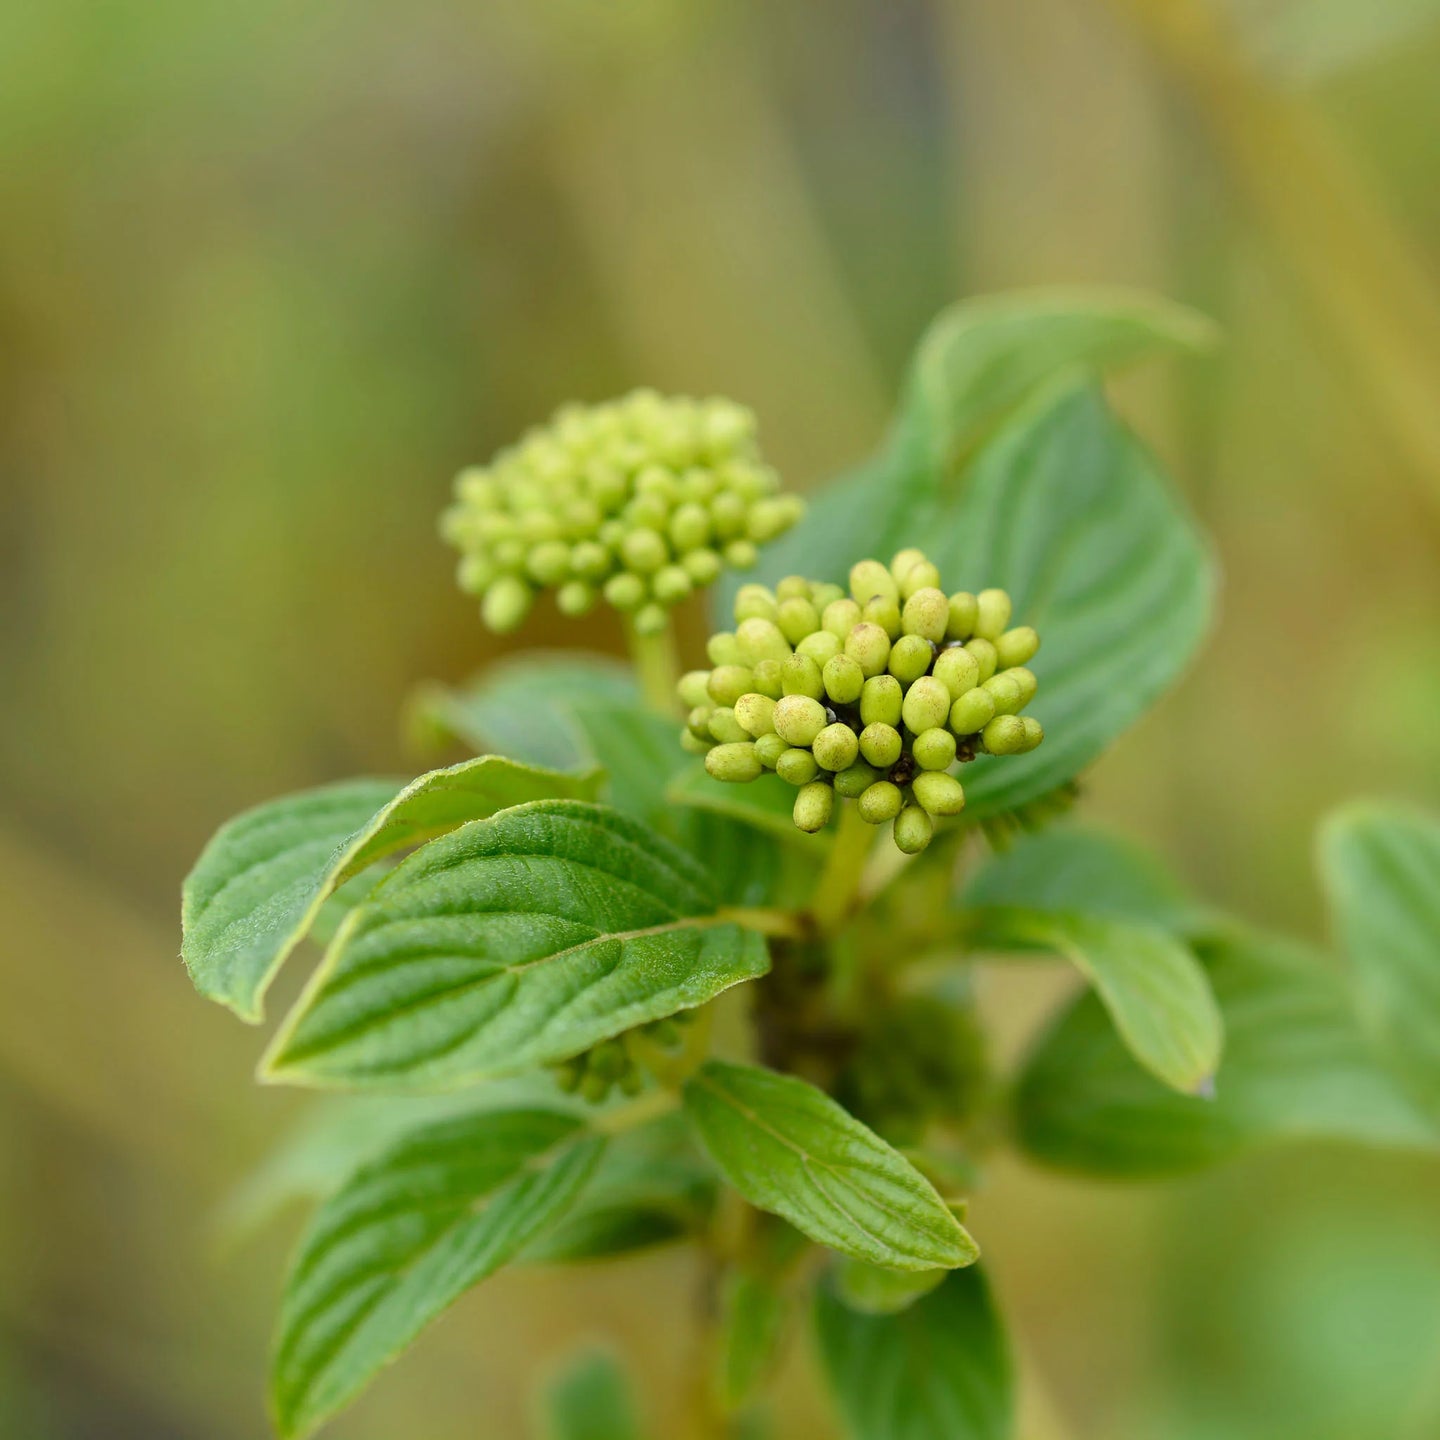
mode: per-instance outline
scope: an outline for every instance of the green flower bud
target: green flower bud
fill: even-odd
[[[944,770],[954,763],[956,755],[956,741],[954,735],[947,729],[935,727],[917,735],[911,748],[916,762],[923,770],[930,771]]]
[[[731,706],[743,695],[753,690],[753,673],[748,667],[741,665],[718,665],[710,674],[707,686],[709,696],[715,704]]]
[[[505,633],[515,629],[523,622],[533,603],[533,593],[524,582],[513,576],[504,576],[494,582],[486,592],[481,607],[482,617],[487,627],[498,633]]]
[[[665,539],[654,529],[642,526],[630,531],[625,537],[621,545],[621,555],[627,567],[632,571],[643,575],[652,573],[668,562],[669,554]]]
[[[859,737],[858,743],[860,752],[868,763],[881,770],[889,770],[899,759],[903,749],[903,741],[898,729],[880,721],[865,726]]]
[[[926,770],[915,776],[912,787],[916,800],[929,815],[950,816],[958,814],[964,809],[965,801],[963,787],[954,776],[939,770]]]
[[[951,707],[949,718],[949,727],[956,736],[970,735],[979,731],[994,717],[995,711],[994,697],[982,687],[977,687],[957,699]]]
[[[604,583],[603,592],[606,599],[613,607],[622,611],[634,611],[645,601],[646,589],[645,582],[636,575],[627,572],[623,572],[613,576]]]
[[[794,824],[800,829],[808,833],[816,833],[828,824],[833,810],[834,796],[830,785],[822,781],[812,781],[802,786],[797,794],[792,813]]]
[[[677,478],[672,471],[663,465],[651,464],[641,469],[635,479],[636,494],[654,497],[664,501],[667,506],[675,504],[679,495]]]
[[[1020,682],[1008,672],[1000,672],[983,683],[983,688],[991,694],[995,702],[996,714],[1010,714],[1018,710],[1022,701],[1023,688]]]
[[[843,640],[862,619],[861,607],[853,600],[846,597],[842,597],[825,605],[821,618],[823,628]]]
[[[775,587],[775,594],[777,603],[782,603],[786,600],[794,598],[810,599],[811,584],[804,576],[790,575],[781,579]]]
[[[715,738],[711,735],[709,721],[716,707],[708,703],[692,706],[687,715],[686,723],[690,732],[698,738],[711,742]]]
[[[560,523],[556,516],[547,509],[536,509],[523,514],[519,517],[518,526],[521,537],[532,546],[548,541],[558,539],[560,532]]]
[[[692,754],[706,754],[712,747],[714,742],[707,736],[702,738],[694,734],[688,728],[680,732],[680,742],[683,749]]]
[[[953,646],[942,651],[935,661],[933,673],[947,688],[953,701],[959,698],[980,683],[980,667],[974,656],[962,646]]]
[[[822,677],[825,692],[836,704],[847,705],[852,704],[859,700],[865,681],[865,676],[859,664],[848,655],[840,654],[830,658],[823,667]]]
[[[772,659],[760,660],[753,668],[755,691],[774,699],[780,698],[784,692],[782,678],[783,673],[782,662]]]
[[[858,742],[855,733],[845,724],[837,722],[825,726],[816,736],[812,744],[812,751],[818,764],[824,769],[833,772],[844,770],[854,763],[858,755]]]
[[[922,589],[938,588],[940,584],[940,575],[936,565],[927,561],[923,561],[909,568],[900,584],[900,593],[903,601],[907,601]]]
[[[710,508],[710,519],[716,535],[723,540],[731,540],[741,535],[745,529],[747,506],[742,496],[726,491],[715,495]]]
[[[820,628],[820,619],[813,605],[808,598],[793,597],[780,602],[778,625],[786,640],[795,645]]]
[[[1004,714],[998,715],[983,727],[981,734],[986,750],[995,755],[1021,754],[1026,747],[1026,729],[1024,721],[1019,716]]]
[[[836,655],[842,652],[842,643],[839,637],[826,630],[821,630],[808,635],[800,641],[796,648],[796,652],[814,661],[817,665],[822,667]]]
[[[858,808],[860,815],[868,824],[877,825],[896,818],[900,814],[903,804],[903,794],[899,787],[886,780],[880,780],[868,787],[859,797]]]
[[[935,587],[922,587],[915,590],[904,603],[901,619],[901,627],[904,634],[922,637],[927,641],[938,643],[944,638],[949,616],[948,602],[942,591]]]
[[[776,624],[769,620],[757,617],[741,621],[734,634],[744,662],[752,666],[766,659],[783,662],[789,659],[792,653],[790,645]]]
[[[612,1083],[605,1077],[593,1071],[587,1070],[580,1081],[579,1090],[582,1099],[591,1104],[601,1104],[608,1096]]]
[[[881,778],[880,772],[863,761],[858,761],[847,768],[836,773],[834,777],[834,788],[837,795],[843,798],[856,799]]]
[[[1022,753],[1034,749],[1043,741],[1044,735],[1043,728],[1038,720],[1028,716],[1021,719],[1024,729],[1024,743]]]
[[[711,585],[719,576],[724,565],[719,554],[712,549],[706,548],[696,548],[681,556],[680,564],[695,585],[701,587]]]
[[[858,663],[867,678],[877,676],[886,670],[890,652],[890,639],[883,629],[876,625],[863,622],[852,630],[844,642],[844,652]]]
[[[982,683],[996,674],[997,664],[997,656],[993,643],[982,637],[976,637],[966,643],[964,647],[977,661]]]
[[[791,693],[777,702],[773,715],[774,729],[792,746],[809,747],[827,723],[825,708],[815,699],[807,695]]]
[[[734,604],[734,617],[737,625],[749,619],[763,619],[773,623],[777,619],[778,609],[775,597],[767,587],[757,583],[748,583],[739,587]]]
[[[468,594],[479,596],[497,578],[494,565],[480,555],[468,554],[463,556],[457,569],[457,582],[460,588]]]
[[[894,821],[893,833],[894,843],[905,854],[918,854],[928,846],[933,836],[933,822],[927,812],[918,806],[912,805],[903,809]]]
[[[852,566],[849,576],[851,596],[863,607],[871,598],[878,597],[898,601],[899,591],[897,583],[890,570],[878,561],[864,560]]]
[[[1009,624],[1012,610],[1012,602],[1007,592],[1001,589],[986,589],[977,594],[977,616],[974,635],[993,641],[999,638]]]
[[[556,604],[561,613],[571,617],[577,617],[583,615],[592,609],[598,597],[593,587],[580,580],[570,580],[560,587],[556,595]]]
[[[917,548],[907,548],[897,552],[890,563],[890,571],[898,586],[902,583],[909,570],[915,565],[927,563],[927,558],[924,552]]]
[[[659,635],[665,630],[668,623],[668,614],[665,606],[655,603],[650,603],[642,606],[634,612],[632,623],[636,634],[642,636]]]
[[[734,712],[737,721],[750,736],[757,738],[774,732],[773,715],[777,701],[757,692],[750,692],[740,696],[735,703]]]
[[[823,678],[821,668],[807,656],[798,654],[789,657],[781,666],[782,689],[787,696],[807,696],[818,701],[824,694]]]
[[[878,723],[898,727],[901,721],[903,704],[903,688],[894,677],[887,674],[868,679],[863,687],[860,704],[861,721],[866,725]]]
[[[747,516],[747,532],[751,540],[762,545],[777,537],[792,527],[803,515],[804,505],[799,496],[791,495],[778,495],[771,498],[761,499],[752,505]]]
[[[693,583],[687,571],[680,565],[671,564],[662,567],[654,576],[652,582],[652,589],[657,601],[666,606],[672,606],[687,597],[693,588]]]
[[[603,524],[597,532],[599,541],[609,550],[618,550],[623,542],[629,528],[624,522],[618,519],[611,519]]]
[[[729,632],[717,632],[707,640],[707,655],[713,665],[736,665],[745,663],[736,636]]]
[[[1011,677],[1019,686],[1020,694],[1019,702],[1015,707],[1016,714],[1023,709],[1034,697],[1038,689],[1038,680],[1032,671],[1023,666],[1016,666],[1002,673]]]
[[[531,577],[539,584],[551,586],[561,583],[571,573],[571,548],[562,540],[551,540],[539,543],[532,548],[527,558],[526,568]]]
[[[708,722],[709,735],[719,744],[748,743],[753,737],[753,733],[741,723],[734,709],[723,705],[712,710]]]
[[[603,581],[609,573],[612,563],[610,553],[605,546],[591,540],[581,540],[572,547],[571,554],[571,568],[578,577],[593,582]]]
[[[705,758],[705,768],[714,779],[731,783],[743,783],[752,781],[760,775],[762,768],[753,743],[722,743],[709,750]]]
[[[901,611],[898,601],[890,597],[876,597],[862,605],[862,621],[875,625],[882,629],[892,641],[898,638],[901,633]]]
[[[928,672],[935,657],[931,642],[917,635],[906,634],[897,639],[890,651],[887,666],[889,672],[903,685],[908,685]]]
[[[802,786],[815,780],[819,773],[819,766],[809,749],[801,747],[794,747],[785,751],[776,762],[775,771],[781,779],[794,786]]]
[[[811,602],[822,615],[827,608],[836,601],[845,598],[845,590],[839,585],[829,582],[820,582],[812,584],[810,596]]]
[[[742,570],[752,569],[758,561],[758,553],[755,545],[747,540],[733,540],[726,544],[723,551],[724,562],[735,569]]]
[[[682,675],[677,685],[677,692],[682,702],[688,707],[709,704],[708,681],[710,671],[692,670]]]
[[[773,731],[759,737],[755,742],[756,753],[764,768],[774,770],[779,759],[789,748],[785,740]]]
[[[914,682],[906,693],[902,707],[902,717],[906,726],[916,734],[945,724],[951,708],[951,701],[947,688],[932,676],[924,676]]]
[[[949,596],[946,638],[950,640],[966,641],[973,635],[977,614],[977,601],[975,595],[969,592],[961,591]]]
[[[670,516],[667,529],[670,541],[676,551],[682,553],[705,545],[709,538],[710,530],[710,517],[705,507],[699,503],[689,502],[678,506]]]
[[[1005,631],[995,642],[999,666],[1009,668],[1027,665],[1038,651],[1040,642],[1038,634],[1032,627],[1024,626]]]

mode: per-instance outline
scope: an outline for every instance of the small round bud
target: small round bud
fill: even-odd
[[[976,660],[979,666],[981,683],[995,674],[997,667],[997,657],[993,643],[987,639],[977,636],[966,643],[965,648]]]
[[[754,736],[739,720],[735,710],[724,705],[713,709],[709,717],[707,726],[710,736],[717,742],[721,744],[749,742]]]
[[[789,747],[782,737],[772,731],[758,738],[755,742],[756,754],[765,768],[773,770],[781,755],[785,753]]]
[[[888,724],[878,722],[867,725],[861,732],[858,743],[860,752],[868,763],[881,770],[887,770],[898,761],[903,749],[903,740],[898,730]]]
[[[592,609],[598,597],[593,587],[580,580],[571,580],[560,586],[556,594],[556,604],[561,613],[571,617],[577,617],[585,614]]]
[[[705,545],[710,535],[710,517],[706,508],[697,502],[688,502],[678,506],[670,517],[667,529],[671,544],[678,553],[683,553]]]
[[[747,507],[744,498],[730,491],[722,491],[713,498],[710,508],[710,520],[717,537],[737,543],[751,543],[734,540],[745,530]]]
[[[993,641],[999,638],[1009,624],[1012,610],[1012,602],[1007,592],[1001,589],[985,589],[977,595],[977,614],[974,635]]]
[[[822,667],[833,657],[842,652],[842,640],[829,631],[819,630],[803,638],[796,647],[796,652],[809,658]]]
[[[708,736],[702,738],[696,735],[688,728],[680,732],[680,742],[682,749],[692,754],[706,754],[714,743]]]
[[[901,627],[905,634],[919,636],[930,642],[940,642],[944,637],[948,622],[948,601],[941,591],[934,587],[923,587],[915,590],[905,602],[902,612]]]
[[[1032,671],[1023,666],[1016,666],[1002,673],[1008,674],[1018,685],[1020,690],[1020,699],[1015,708],[1016,713],[1023,709],[1034,697],[1038,689],[1038,680]]]
[[[668,615],[664,606],[656,603],[649,603],[642,606],[634,612],[632,623],[636,634],[642,636],[649,636],[661,634],[665,630],[668,623]]]
[[[755,780],[761,772],[762,768],[753,743],[728,743],[717,745],[708,752],[705,758],[705,768],[714,779],[731,783],[743,783]]]
[[[952,704],[947,688],[932,676],[924,676],[914,682],[906,693],[902,707],[902,717],[906,726],[915,734],[943,725],[947,720]]]
[[[819,773],[819,766],[810,750],[802,747],[794,747],[787,750],[779,756],[775,766],[775,772],[781,779],[794,786],[802,786],[815,780]]]
[[[863,686],[860,704],[861,718],[865,725],[879,723],[897,727],[901,723],[904,691],[899,682],[892,676],[887,674],[868,679]]]
[[[498,633],[505,633],[518,627],[526,617],[533,602],[533,593],[524,582],[513,576],[503,576],[492,584],[486,592],[481,607],[482,618],[489,628]]]
[[[736,720],[750,736],[757,738],[774,732],[773,715],[777,701],[757,692],[750,692],[740,696],[735,703],[734,712]]]
[[[898,601],[890,597],[875,597],[862,606],[862,620],[880,627],[891,640],[897,639],[901,632],[901,611]]]
[[[788,599],[797,598],[809,599],[810,593],[810,582],[804,577],[796,575],[790,575],[781,579],[775,587],[776,602],[782,602]]]
[[[807,656],[795,654],[782,663],[781,672],[782,688],[786,696],[806,696],[818,701],[824,694],[822,672],[819,666]]]
[[[539,542],[530,550],[526,563],[526,568],[531,577],[540,585],[553,586],[562,582],[571,571],[571,549],[559,539]]]
[[[745,664],[753,666],[763,660],[769,659],[784,662],[792,655],[791,647],[777,625],[769,620],[757,617],[747,619],[739,623],[735,632],[736,641]]]
[[[643,603],[646,595],[646,587],[644,581],[637,575],[627,572],[622,572],[614,575],[604,583],[603,592],[605,598],[613,607],[622,611],[633,611]]]
[[[899,592],[897,583],[889,569],[878,561],[864,560],[853,566],[849,575],[850,592],[855,601],[862,606],[876,596],[898,601]]]
[[[732,540],[724,546],[723,555],[725,563],[735,569],[744,570],[752,569],[758,561],[758,552],[754,543],[748,540]]]
[[[867,789],[882,778],[880,772],[863,761],[858,761],[847,768],[835,774],[834,781],[834,788],[837,795],[843,798],[856,799]]]
[[[847,769],[858,758],[858,740],[853,730],[843,723],[838,722],[828,725],[817,734],[812,744],[812,751],[818,764],[824,769],[833,772]]]
[[[630,531],[625,537],[621,545],[621,555],[627,567],[632,571],[643,575],[653,573],[669,560],[669,552],[665,540],[656,530],[642,526]]]
[[[947,688],[954,701],[980,683],[979,665],[974,656],[961,646],[953,646],[942,651],[935,661],[933,673]]]
[[[687,715],[686,723],[690,732],[698,738],[708,741],[713,741],[709,726],[710,719],[716,707],[708,703],[691,707]]]
[[[798,496],[787,494],[762,499],[753,504],[747,514],[747,532],[751,540],[763,544],[777,537],[792,527],[803,515],[804,505]]]
[[[609,573],[612,563],[609,551],[602,545],[590,540],[581,540],[571,549],[571,567],[575,574],[581,578],[594,582],[602,581]]]
[[[924,771],[943,771],[955,762],[956,742],[954,735],[947,729],[935,727],[916,736],[912,746],[912,752],[916,762]]]
[[[867,678],[877,676],[885,671],[890,654],[890,639],[880,626],[863,622],[852,630],[844,642],[844,652],[857,662]]]
[[[681,557],[681,565],[696,586],[708,586],[718,579],[724,565],[719,554],[711,548],[702,547],[689,551]]]
[[[977,601],[975,595],[969,592],[959,591],[949,597],[946,639],[963,641],[967,640],[973,635],[977,614]]]
[[[1040,642],[1038,634],[1032,627],[1024,626],[1006,631],[994,642],[1000,667],[1009,668],[1026,665],[1038,651]]]
[[[713,665],[738,665],[743,663],[743,657],[736,636],[729,632],[718,632],[710,637],[707,643],[707,655]]]
[[[826,710],[817,700],[802,694],[788,694],[776,703],[773,719],[774,729],[792,746],[809,747],[827,723]]]
[[[893,833],[894,843],[905,854],[918,854],[928,846],[933,836],[933,822],[927,812],[918,806],[912,805],[903,809],[894,821]]]
[[[795,645],[820,628],[820,618],[809,598],[793,597],[780,602],[778,623],[783,636],[790,644]]]
[[[1022,753],[1035,749],[1043,741],[1044,735],[1043,728],[1038,720],[1028,716],[1021,719],[1024,727],[1024,743]]]
[[[938,589],[941,579],[937,566],[927,561],[923,561],[909,568],[900,583],[900,593],[903,600],[907,601],[922,589],[933,588]]]
[[[898,586],[902,583],[906,574],[913,566],[927,562],[927,558],[924,552],[917,548],[907,548],[897,552],[890,563],[890,571]]]
[[[929,815],[950,816],[958,814],[963,810],[965,803],[963,787],[953,775],[936,770],[927,770],[915,776],[912,787],[917,802]]]
[[[1017,715],[998,715],[984,726],[981,734],[986,750],[995,755],[1019,754],[1026,748],[1026,731],[1024,721]]]
[[[682,566],[673,564],[664,566],[655,574],[651,582],[654,595],[659,602],[665,605],[675,605],[688,596],[693,588],[692,578]]]
[[[994,697],[982,687],[976,687],[954,701],[949,714],[949,727],[956,736],[970,735],[980,731],[995,715]]]
[[[862,619],[861,607],[852,599],[842,597],[826,605],[822,613],[822,624],[823,628],[843,640]]]
[[[775,622],[778,611],[776,599],[768,587],[757,583],[748,583],[739,587],[734,604],[734,617],[737,625],[749,619],[761,619]]]
[[[808,833],[816,833],[828,824],[833,810],[834,796],[831,786],[822,781],[812,781],[802,786],[797,794],[792,813],[795,826]]]
[[[677,685],[677,693],[684,704],[688,707],[709,704],[708,686],[709,672],[702,670],[693,670],[682,675]]]
[[[990,693],[994,701],[997,715],[1004,714],[1013,714],[1020,706],[1022,700],[1023,688],[1020,681],[1007,672],[1000,672],[985,682],[982,688]]]
[[[467,554],[462,557],[457,570],[457,583],[464,592],[478,596],[497,578],[494,565],[488,560],[478,554]]]
[[[868,787],[859,797],[858,808],[861,818],[872,825],[880,824],[893,819],[900,814],[903,804],[903,794],[899,787],[886,780],[880,780]]]
[[[848,655],[841,654],[831,657],[823,667],[822,676],[825,691],[831,700],[838,704],[845,705],[853,704],[860,698],[865,680],[863,671],[858,663]]]
[[[811,585],[810,599],[812,603],[822,615],[829,605],[845,597],[845,590],[840,585],[829,582],[818,582]]]
[[[890,652],[887,664],[888,671],[903,685],[908,685],[928,672],[935,656],[931,642],[918,635],[905,634],[896,640]]]
[[[741,696],[753,690],[753,673],[748,667],[741,665],[718,665],[710,674],[707,686],[709,697],[717,705],[733,706]]]
[[[755,691],[774,699],[780,698],[783,693],[782,674],[782,662],[770,658],[758,662],[753,668]]]

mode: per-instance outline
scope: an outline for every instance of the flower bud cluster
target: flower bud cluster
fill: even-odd
[[[923,850],[932,838],[935,818],[959,814],[966,799],[952,768],[981,754],[1008,755],[1029,752],[1044,739],[1040,722],[1022,714],[1036,693],[1037,680],[1026,664],[1039,649],[1039,637],[1031,627],[1011,627],[1012,599],[1001,589],[945,594],[936,567],[917,549],[897,553],[889,566],[869,559],[852,567],[848,593],[839,586],[788,577],[773,589],[755,584],[740,587],[735,606],[736,629],[713,636],[707,649],[713,669],[685,674],[678,689],[688,713],[681,743],[704,755],[707,771],[722,782],[752,782],[769,769],[798,789],[792,817],[801,830],[816,832],[829,823],[836,796],[856,801],[861,818],[872,824],[892,823],[895,844],[908,854]]]
[[[625,1096],[637,1095],[644,1086],[644,1073],[625,1037],[621,1035],[601,1042],[590,1049],[553,1067],[557,1084],[567,1093],[576,1094],[588,1103],[597,1104],[606,1100],[616,1088]],[[684,1029],[694,1019],[693,1012],[681,1011],[675,1015],[638,1026],[636,1032],[646,1042],[668,1051],[680,1050],[684,1043]]]
[[[462,589],[480,598],[482,618],[493,631],[508,631],[522,623],[540,589],[553,588],[561,612],[580,616],[602,599],[629,615],[640,634],[653,634],[664,628],[668,610],[697,587],[713,584],[725,566],[743,570],[756,564],[757,548],[790,528],[804,511],[800,497],[780,493],[778,475],[759,458],[752,412],[726,399],[665,398],[649,390],[637,390],[624,398],[592,407],[568,406],[484,466],[465,470],[455,480],[455,503],[442,515],[441,534],[463,553],[457,576]]]

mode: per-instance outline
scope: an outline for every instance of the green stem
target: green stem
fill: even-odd
[[[824,869],[817,883],[810,905],[811,912],[821,932],[833,933],[845,920],[855,905],[874,834],[873,828],[862,819],[855,804],[842,801],[839,827]]]
[[[658,634],[642,635],[637,632],[628,615],[625,620],[625,635],[645,702],[650,709],[667,716],[675,715],[677,709],[676,686],[679,676],[679,670],[673,631],[669,623]]]

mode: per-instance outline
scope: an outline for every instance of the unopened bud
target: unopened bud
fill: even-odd
[[[808,833],[816,833],[828,824],[833,810],[834,796],[830,785],[822,781],[812,781],[802,786],[797,794],[792,813],[793,821],[798,828]]]
[[[916,736],[912,748],[916,763],[923,769],[929,771],[945,770],[954,762],[956,755],[956,741],[954,736],[947,728],[935,727]]]
[[[835,774],[833,783],[836,794],[842,798],[857,799],[867,789],[882,777],[879,771],[863,761],[857,761],[847,768]]]
[[[632,530],[626,535],[621,547],[621,553],[628,569],[641,574],[649,574],[657,570],[667,562],[669,554],[665,540],[657,531],[643,526]]]
[[[1009,594],[1001,589],[985,589],[977,595],[977,616],[974,635],[993,641],[999,638],[1009,624],[1012,611],[1012,603]]]
[[[827,723],[825,708],[815,699],[803,694],[789,694],[777,702],[773,715],[774,729],[792,746],[809,747]]]
[[[933,673],[946,687],[954,701],[980,683],[979,665],[974,656],[960,645],[943,650],[935,661]]]
[[[798,695],[818,700],[824,695],[822,671],[815,661],[802,654],[794,654],[784,661],[781,667],[782,688],[786,696]]]
[[[907,548],[900,551],[892,558],[889,568],[898,586],[903,581],[905,576],[912,567],[927,561],[927,557],[923,551],[917,548]]]
[[[573,618],[583,615],[592,609],[597,599],[597,593],[591,586],[580,580],[572,580],[561,586],[556,593],[556,604],[561,613]]]
[[[791,655],[791,647],[779,628],[773,621],[758,617],[753,617],[740,621],[735,632],[736,642],[744,663],[753,666],[764,660],[786,661]]]
[[[977,636],[966,643],[965,648],[975,659],[979,667],[980,679],[982,683],[990,678],[996,673],[998,658],[993,643],[982,637]]]
[[[1024,727],[1024,744],[1022,753],[1034,749],[1043,741],[1044,732],[1040,722],[1032,717],[1022,717],[1022,723]]]
[[[842,705],[854,704],[860,698],[865,680],[863,671],[858,663],[851,656],[840,654],[828,660],[822,670],[822,678],[825,692],[834,703]]]
[[[710,673],[707,685],[709,697],[715,704],[733,706],[740,697],[753,689],[753,673],[747,666],[728,664],[718,666]]]
[[[861,817],[869,824],[879,824],[897,818],[903,806],[903,794],[899,787],[886,780],[880,780],[868,787],[859,797],[858,808]]]
[[[781,661],[767,659],[759,661],[753,668],[755,691],[777,700],[783,693],[782,677],[783,671]]]
[[[891,597],[875,597],[862,606],[862,622],[879,626],[891,641],[897,639],[901,633],[901,611],[898,601]]]
[[[1022,626],[1004,632],[995,642],[999,666],[1008,668],[1026,665],[1039,650],[1039,635],[1032,627]]]
[[[937,643],[944,639],[948,621],[949,610],[947,598],[938,588],[926,586],[914,590],[904,604],[901,619],[902,633],[921,637],[927,641]]]
[[[734,713],[737,721],[750,736],[758,738],[774,731],[773,717],[776,701],[758,692],[748,692],[740,696],[735,702]]]
[[[890,639],[882,628],[873,624],[863,622],[851,631],[844,643],[845,653],[857,662],[867,678],[879,675],[886,670],[890,652]]]
[[[925,810],[916,805],[905,807],[895,818],[893,830],[894,843],[905,854],[917,854],[928,846],[933,836],[933,821]]]
[[[880,770],[887,770],[898,761],[903,749],[903,742],[899,731],[890,725],[882,722],[878,722],[865,726],[859,737],[859,748],[866,761]]]
[[[849,633],[862,619],[861,607],[853,599],[842,597],[826,605],[822,613],[822,627],[839,638],[842,642]]]
[[[708,752],[705,758],[705,766],[708,773],[717,780],[733,783],[743,783],[752,781],[760,775],[762,768],[753,743],[729,743],[717,745]]]
[[[748,583],[739,587],[736,596],[733,613],[737,626],[749,619],[763,619],[773,623],[777,619],[778,609],[776,598],[767,586],[756,583]]]
[[[970,735],[980,731],[995,715],[994,697],[982,687],[976,687],[956,700],[950,710],[949,719],[950,730],[958,736]]]
[[[923,676],[915,681],[906,693],[902,707],[902,719],[911,732],[917,734],[945,723],[951,708],[951,701],[947,688],[932,676]]]
[[[754,543],[748,540],[733,540],[726,544],[723,550],[723,556],[725,563],[736,569],[743,570],[752,569],[758,561],[758,552]]]
[[[627,572],[620,572],[605,582],[603,593],[607,601],[615,608],[626,612],[635,610],[644,602],[646,594],[645,582],[637,575]]]
[[[892,645],[887,664],[889,673],[906,686],[928,672],[934,657],[934,651],[930,641],[918,635],[904,634]]]
[[[481,607],[483,620],[490,629],[498,633],[506,633],[518,627],[526,617],[533,602],[533,593],[524,582],[513,576],[503,576],[492,584],[486,592]]]
[[[915,776],[912,787],[916,800],[929,815],[952,816],[958,814],[964,809],[965,801],[963,787],[955,777],[942,771],[927,770]]]
[[[799,787],[814,781],[819,773],[819,766],[810,750],[802,747],[794,747],[787,750],[778,758],[775,769],[780,778],[790,784]]]
[[[795,645],[820,628],[820,618],[809,598],[793,597],[780,603],[777,623],[784,637],[791,645]]]
[[[777,602],[783,602],[788,599],[797,598],[810,598],[811,584],[805,577],[797,575],[789,575],[781,579],[775,587],[774,591]]]
[[[984,726],[981,734],[986,750],[995,755],[1006,755],[1022,753],[1026,747],[1026,730],[1024,720],[1020,717],[1008,714],[998,715]]]
[[[822,629],[804,637],[796,647],[796,653],[807,657],[822,667],[836,655],[842,653],[842,641],[831,632]]]
[[[702,587],[712,584],[719,576],[723,568],[722,558],[715,550],[705,547],[701,547],[688,552],[681,557],[681,564],[695,586]]]
[[[664,606],[653,602],[643,605],[634,612],[632,623],[636,634],[642,636],[658,635],[664,631],[668,623],[668,614]]]
[[[812,744],[812,751],[818,764],[824,769],[833,772],[844,770],[854,763],[858,755],[858,742],[855,733],[848,725],[837,722],[825,726],[816,736]]]
[[[740,722],[734,709],[723,706],[715,708],[710,714],[707,727],[712,738],[719,743],[745,743],[754,738],[752,733]]]
[[[852,567],[849,577],[851,595],[862,607],[875,596],[898,601],[899,590],[897,583],[890,570],[878,561],[866,560],[858,563]]]
[[[756,754],[765,768],[773,770],[781,755],[785,753],[789,747],[782,737],[772,731],[759,737],[755,742]]]
[[[978,607],[975,595],[964,590],[949,596],[946,638],[950,640],[966,641],[973,636]]]
[[[938,588],[940,584],[940,575],[937,567],[929,561],[922,561],[908,569],[900,583],[900,594],[903,601],[907,601],[923,589]]]
[[[904,692],[899,682],[892,676],[886,674],[866,680],[862,690],[860,705],[861,719],[865,725],[880,723],[897,727],[901,723]]]
[[[846,592],[842,586],[829,582],[818,582],[811,585],[810,598],[819,613],[823,614],[826,609],[836,601],[846,597]]]
[[[1023,688],[1020,681],[1007,672],[999,672],[983,683],[983,688],[991,694],[995,702],[996,714],[1009,714],[1017,711],[1022,701]]]
[[[693,586],[692,579],[683,566],[676,564],[667,564],[655,573],[650,584],[656,598],[662,605],[671,606],[677,604],[692,592]]]
[[[709,671],[695,670],[683,674],[677,685],[677,694],[688,708],[709,703],[708,683]]]

